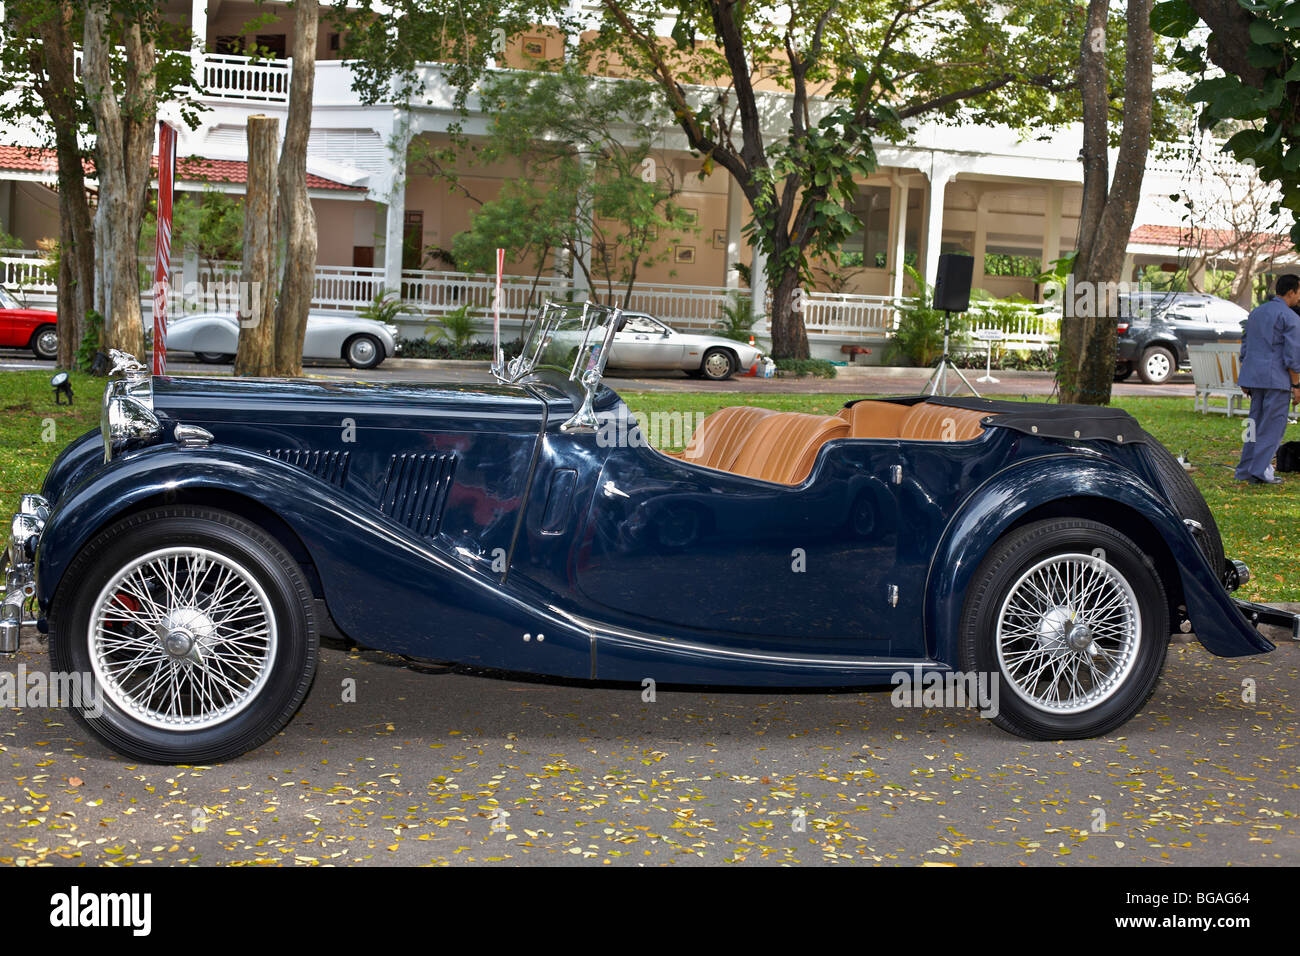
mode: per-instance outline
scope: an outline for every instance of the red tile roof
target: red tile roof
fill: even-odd
[[[1188,226],[1140,225],[1133,229],[1130,236],[1130,244],[1154,245],[1180,249],[1202,249],[1210,252],[1250,244],[1269,254],[1287,253],[1294,248],[1290,240],[1285,234],[1255,233],[1248,236],[1228,230],[1198,229]]]
[[[214,159],[192,156],[177,158],[177,181],[241,184],[247,183],[247,162],[240,160]],[[57,172],[57,160],[53,150],[0,145],[0,170],[52,173]],[[358,191],[365,187],[347,184],[309,173],[306,177],[308,189]],[[93,164],[88,161],[86,165],[87,175],[94,175]],[[157,155],[151,158],[152,169],[157,167]]]

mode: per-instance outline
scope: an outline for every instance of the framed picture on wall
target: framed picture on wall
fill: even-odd
[[[694,264],[696,260],[695,246],[677,246],[674,251],[674,262],[678,264]]]
[[[674,220],[688,226],[693,226],[698,223],[699,215],[697,209],[688,207],[678,207],[675,211],[674,216]]]
[[[715,249],[725,249],[727,244],[726,237],[726,233],[725,229],[714,229],[712,235],[712,244]]]

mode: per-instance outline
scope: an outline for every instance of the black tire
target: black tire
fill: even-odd
[[[366,334],[357,334],[346,341],[343,348],[342,357],[352,367],[356,369],[371,369],[383,362],[386,356],[383,345],[376,337]]]
[[[1120,382],[1125,381],[1133,374],[1134,368],[1132,362],[1118,362],[1116,368],[1114,375],[1114,382]]]
[[[734,353],[724,347],[715,347],[707,350],[703,356],[699,370],[700,375],[711,381],[725,381],[735,374],[737,367],[737,360]],[[725,372],[721,363],[723,358],[726,362]]]
[[[1213,514],[1197,486],[1172,453],[1158,442],[1153,441],[1145,445],[1160,477],[1163,487],[1180,517],[1193,520],[1201,526],[1199,531],[1193,528],[1193,536],[1197,541],[1217,579],[1222,580],[1226,566],[1225,553],[1221,535]]]
[[[58,350],[58,336],[57,327],[52,324],[47,324],[38,327],[34,332],[28,346],[38,360],[53,360],[57,358]]]
[[[1138,373],[1143,382],[1147,384],[1165,384],[1178,370],[1177,359],[1171,350],[1163,346],[1153,346],[1145,349],[1138,364]]]
[[[684,369],[685,376],[695,379],[701,379],[704,375],[703,369],[698,368],[693,369]]]
[[[991,674],[999,681],[998,712],[993,721],[1012,734],[1039,740],[1080,739],[1105,734],[1127,722],[1144,706],[1155,689],[1164,661],[1170,634],[1167,602],[1163,585],[1152,563],[1131,540],[1109,526],[1085,519],[1065,518],[1033,522],[1010,532],[997,542],[978,568],[967,591],[959,633],[959,664],[964,673]],[[1068,555],[1083,555],[1090,561],[1100,560],[1107,571],[1128,584],[1140,621],[1133,647],[1123,658],[1119,682],[1091,704],[1079,700],[1076,713],[1059,712],[1028,700],[998,657],[999,621],[1004,605],[1020,580],[1043,562]],[[1008,657],[1027,652],[1038,657],[1023,657],[1025,667],[1041,667],[1039,660],[1086,659],[1108,663],[1090,650],[1052,650],[1052,637],[1033,630],[1017,637],[1013,632],[1003,639]],[[1062,620],[1058,634],[1063,642],[1076,625]],[[1011,631],[1034,618],[1023,615],[1007,629]],[[1038,626],[1052,628],[1046,615]],[[1008,608],[1008,621],[1015,621],[1013,609]],[[1080,638],[1094,640],[1087,631]]]
[[[313,681],[319,652],[311,593],[296,562],[273,537],[235,515],[214,509],[194,506],[169,506],[131,515],[97,533],[72,561],[53,599],[49,617],[51,663],[55,671],[89,675],[101,712],[97,717],[77,706],[68,707],[75,720],[102,743],[129,758],[158,763],[208,764],[230,759],[260,746],[280,731],[300,708]],[[261,680],[228,718],[212,717],[208,726],[187,730],[168,729],[128,711],[104,684],[92,658],[90,627],[101,593],[135,560],[166,548],[202,549],[244,569],[265,595],[269,623],[274,623],[274,650],[257,671]],[[122,617],[116,627],[136,635],[151,633]],[[168,672],[165,656],[151,671],[137,665],[146,678],[154,671]],[[210,610],[214,595],[200,593],[196,607],[206,598]],[[197,694],[189,694],[190,705],[204,702]],[[175,611],[165,596],[159,605]],[[130,700],[140,700],[137,683]],[[221,661],[209,645],[210,660]],[[141,614],[145,605],[133,600]],[[166,595],[156,587],[150,594]]]
[[[234,361],[235,355],[230,353],[210,352],[196,352],[195,355],[198,360],[205,364],[228,364]]]

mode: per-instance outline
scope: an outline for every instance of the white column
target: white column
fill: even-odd
[[[192,66],[195,83],[201,85],[202,81],[203,61],[207,40],[207,0],[191,0],[191,31],[193,35],[192,42]]]
[[[947,186],[956,173],[955,168],[935,164],[929,175],[930,186],[927,213],[927,226],[924,262],[924,274],[927,285],[933,286],[937,278],[938,260],[941,249],[944,202]]]
[[[896,298],[902,298],[905,273],[904,267],[905,261],[908,207],[910,187],[907,177],[900,177],[896,182],[896,187],[893,194],[896,205],[894,211],[894,245],[892,259],[891,295]]]
[[[1060,257],[1063,207],[1063,187],[1054,184],[1045,187],[1045,224],[1042,251],[1042,268],[1044,272],[1050,270],[1052,261]]]
[[[384,219],[382,261],[380,263],[380,250],[376,248],[376,263],[384,266],[384,291],[395,292],[400,295],[404,230],[407,151],[411,136],[408,116],[401,116],[398,121],[400,125],[395,129],[389,150],[392,167],[392,179],[388,194],[388,202],[384,209]]]
[[[726,247],[724,269],[724,284],[727,289],[735,289],[739,287],[739,273],[735,267],[740,260],[743,238],[742,233],[743,213],[747,202],[738,182],[733,175],[728,174],[728,194],[726,228]]]

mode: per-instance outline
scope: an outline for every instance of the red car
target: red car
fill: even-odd
[[[56,312],[25,308],[6,290],[0,287],[0,347],[30,349],[38,359],[53,359],[57,357],[58,340]]]

